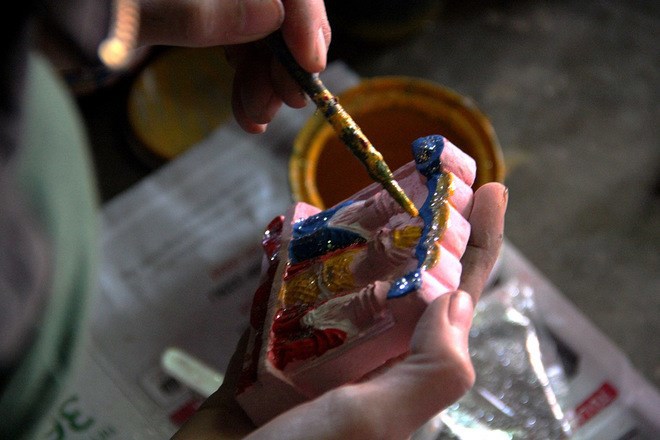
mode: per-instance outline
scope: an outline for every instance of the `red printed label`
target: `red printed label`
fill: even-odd
[[[588,420],[592,418],[613,402],[617,398],[618,394],[617,390],[613,386],[606,382],[575,409],[578,427],[584,425]]]
[[[193,398],[184,404],[169,415],[170,421],[176,426],[182,426],[197,410],[202,404],[203,400],[199,398]]]

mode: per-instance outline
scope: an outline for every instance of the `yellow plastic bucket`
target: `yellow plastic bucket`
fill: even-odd
[[[383,156],[392,171],[412,160],[411,143],[417,138],[434,134],[441,134],[476,160],[477,174],[474,189],[489,181],[504,182],[505,169],[502,152],[491,123],[470,99],[431,81],[411,77],[390,76],[367,79],[338,96],[339,102],[353,118],[374,146]],[[329,207],[349,197],[372,182],[363,166],[342,143],[332,128],[318,112],[308,120],[295,139],[289,166],[289,179],[293,198],[323,208]]]

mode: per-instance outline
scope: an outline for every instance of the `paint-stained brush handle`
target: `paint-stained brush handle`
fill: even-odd
[[[325,118],[332,126],[342,141],[361,162],[365,167],[371,178],[382,185],[386,190],[407,213],[414,217],[418,215],[417,209],[394,178],[392,173],[379,152],[373,146],[355,122],[338,102],[336,97],[324,86],[318,75],[307,72],[298,64],[289,50],[283,38],[282,33],[277,31],[266,38],[274,54],[304,91],[314,102]]]

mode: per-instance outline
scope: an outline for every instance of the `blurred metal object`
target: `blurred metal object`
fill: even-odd
[[[109,68],[116,70],[120,70],[125,68],[130,65],[137,43],[137,38],[139,33],[140,19],[140,12],[138,0],[114,0],[114,17],[109,36],[99,45],[98,51],[98,55],[102,62]]]
[[[462,398],[426,424],[416,435],[415,440],[428,439],[543,439],[548,440],[569,438],[572,432],[571,423],[572,415],[564,412],[559,403],[560,396],[567,393],[566,377],[555,343],[535,316],[536,312],[532,288],[517,281],[512,281],[484,296],[477,306],[470,336],[470,354],[477,376],[474,387]]]
[[[161,360],[161,366],[165,372],[197,393],[204,398],[208,398],[212,394],[217,391],[224,379],[224,375],[190,354],[178,347],[169,347],[162,353]]]

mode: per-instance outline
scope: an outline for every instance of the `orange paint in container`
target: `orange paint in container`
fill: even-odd
[[[441,134],[476,160],[477,172],[474,188],[490,181],[502,182],[504,178],[504,163],[501,150],[494,131],[489,121],[475,106],[470,99],[430,81],[409,77],[393,76],[368,79],[338,96],[339,102],[360,127],[366,136],[381,154],[392,171],[412,160],[411,143],[417,138],[434,134]],[[309,119],[296,138],[289,166],[291,190],[295,201],[303,201],[322,208],[333,206],[373,182],[362,164],[344,145],[322,115],[317,114]]]

